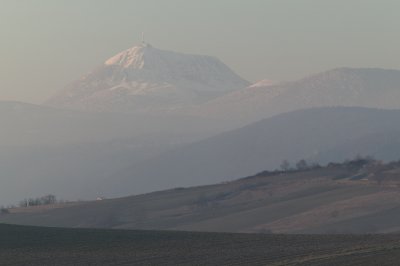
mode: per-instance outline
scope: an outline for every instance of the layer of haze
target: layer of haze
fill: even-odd
[[[121,0],[117,1],[97,0],[19,0],[0,0],[0,100],[13,100],[39,103],[71,81],[77,78],[117,52],[139,43],[141,32],[145,31],[147,41],[159,48],[184,52],[217,56],[250,82],[262,79],[285,80],[298,78],[311,73],[342,66],[400,68],[398,57],[400,44],[399,30],[400,20],[400,1],[394,0],[291,0],[205,0],[199,1],[177,0]]]

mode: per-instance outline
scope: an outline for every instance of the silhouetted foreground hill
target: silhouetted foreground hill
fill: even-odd
[[[400,235],[371,235],[367,236],[341,235],[274,235],[252,234],[205,233],[185,232],[141,231],[102,230],[88,229],[70,229],[30,227],[7,225],[0,225],[0,259],[1,265],[38,265],[42,266],[51,265],[295,265],[396,265],[400,259]]]
[[[11,209],[9,214],[0,215],[0,222],[16,224],[68,227],[167,230],[230,232],[307,233],[389,233],[400,232],[400,162],[385,164],[371,160],[360,159],[340,164],[331,164],[325,167],[316,167],[309,169],[280,172],[264,172],[254,176],[214,185],[186,188],[179,188],[134,196],[100,201]]]

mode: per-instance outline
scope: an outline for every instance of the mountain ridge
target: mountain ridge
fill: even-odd
[[[387,109],[400,109],[400,104],[397,100],[400,96],[400,71],[392,69],[372,68],[354,68],[342,67],[314,74],[298,80],[275,83],[264,86],[253,86],[257,83],[214,99],[202,105],[193,108],[189,111],[195,115],[219,117],[228,120],[227,125],[231,128],[239,127],[266,118],[282,113],[303,109],[318,107],[333,107],[337,106],[378,108]]]
[[[245,87],[250,83],[237,75],[228,67],[215,57],[200,55],[194,55],[168,51],[158,49],[148,44],[142,44],[128,49],[110,58],[102,65],[80,79],[74,82],[45,102],[46,105],[68,108],[100,111],[145,112],[171,110],[204,102],[228,92]]]
[[[321,107],[289,112],[271,117],[234,130],[228,131],[209,138],[175,148],[139,164],[134,164],[126,169],[122,169],[109,178],[107,188],[118,187],[118,183],[124,183],[125,195],[139,187],[144,187],[148,191],[182,185],[203,185],[208,183],[225,181],[247,175],[255,171],[267,168],[276,169],[284,159],[294,162],[303,159],[312,159],[318,162],[325,156],[333,161],[346,159],[348,155],[353,156],[360,152],[367,152],[362,155],[376,155],[370,152],[376,151],[380,141],[374,141],[386,132],[400,132],[400,110],[380,110],[371,108],[355,107]],[[371,135],[371,146],[354,150],[343,149],[342,145],[360,141]],[[396,153],[391,152],[384,157],[388,160],[393,158]],[[397,139],[389,139],[387,143],[392,143],[397,143]]]

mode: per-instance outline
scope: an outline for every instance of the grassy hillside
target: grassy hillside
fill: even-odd
[[[382,164],[378,162],[361,160],[339,164],[332,164],[326,167],[298,171],[278,172],[267,172],[230,182],[207,186],[187,188],[180,188],[124,198],[52,206],[10,209],[10,214],[0,215],[0,222],[27,225],[127,229],[174,230],[229,232],[316,233],[387,233],[400,231],[400,163]]]
[[[7,225],[0,225],[0,259],[1,265],[145,265],[295,265],[361,265],[395,265],[400,259],[400,235],[355,236],[351,235],[326,235],[322,236],[302,235],[279,235],[245,234],[144,231],[101,230],[91,229],[70,229],[30,227]]]

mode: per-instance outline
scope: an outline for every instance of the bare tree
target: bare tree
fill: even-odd
[[[19,206],[22,207],[36,206],[47,205],[55,204],[58,202],[55,195],[50,194],[49,195],[43,196],[42,197],[25,199],[21,201],[20,200]]]
[[[296,169],[299,170],[305,170],[309,168],[307,161],[303,159],[302,159],[296,163]]]
[[[287,160],[283,160],[280,166],[280,168],[281,170],[287,172],[285,171],[289,171],[291,167],[290,168],[290,164]]]

